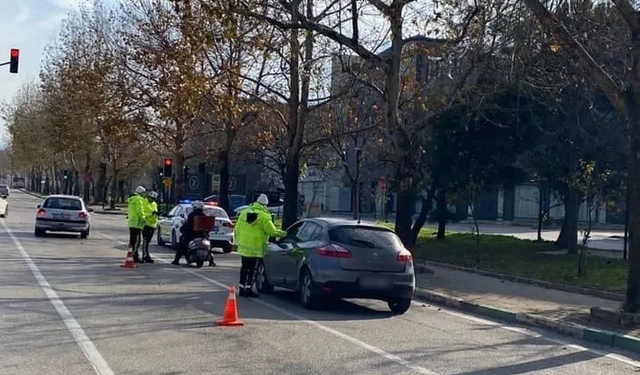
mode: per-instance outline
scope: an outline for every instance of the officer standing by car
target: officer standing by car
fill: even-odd
[[[127,201],[128,205],[127,212],[128,218],[129,234],[130,232],[129,246],[133,252],[134,263],[142,263],[141,259],[140,259],[138,250],[140,245],[141,236],[145,223],[144,205],[146,200],[142,195],[146,190],[143,186],[137,186],[134,193],[130,195]]]
[[[247,297],[258,298],[259,294],[253,292],[252,288],[256,269],[259,262],[263,258],[268,246],[268,241],[270,237],[286,237],[287,233],[276,228],[274,224],[270,213],[267,208],[268,203],[268,199],[265,194],[261,194],[258,198],[256,202],[251,204],[247,209],[243,210],[240,214],[235,227],[235,238],[237,245],[238,251],[241,256],[241,263],[239,293],[240,296]]]
[[[157,226],[159,216],[158,207],[156,201],[158,195],[153,190],[147,194],[147,198],[144,203],[145,226],[142,230],[143,244],[142,243],[143,251],[143,262],[150,263],[154,263],[153,259],[150,257],[149,246],[154,234],[155,229]]]

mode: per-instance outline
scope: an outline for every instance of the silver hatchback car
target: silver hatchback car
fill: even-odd
[[[52,195],[45,198],[42,204],[37,206],[35,230],[34,235],[38,237],[45,235],[47,231],[79,233],[81,238],[87,238],[90,231],[90,217],[89,213],[94,211],[91,209],[87,209],[82,199],[78,196],[62,195]]]
[[[415,288],[415,278],[412,254],[405,248],[397,235],[391,229],[372,223],[360,223],[355,221],[326,218],[315,218],[298,221],[287,230],[288,236],[276,243],[270,243],[263,262],[258,266],[256,283],[259,292],[270,293],[276,286],[298,291],[300,295],[300,301],[303,306],[309,308],[319,307],[324,297],[353,298],[368,298],[386,301],[393,313],[404,314],[410,307]]]

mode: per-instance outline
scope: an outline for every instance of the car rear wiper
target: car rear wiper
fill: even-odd
[[[374,248],[378,247],[372,242],[364,240],[356,239],[352,239],[349,241],[355,245],[363,245],[367,247]]]

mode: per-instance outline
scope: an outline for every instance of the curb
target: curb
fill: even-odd
[[[591,296],[620,302],[625,301],[625,296],[619,293],[609,292],[588,288],[571,286],[517,276],[494,272],[470,268],[443,263],[430,261],[426,261],[425,264],[453,270],[462,271],[514,282],[536,286],[573,293]]]
[[[116,212],[112,212],[105,210],[94,210],[93,214],[106,215],[115,215],[124,216],[128,213],[120,211]],[[42,195],[37,193],[31,192],[25,189],[19,189],[21,192],[35,197],[43,199],[45,196]]]
[[[640,338],[614,332],[592,328],[573,323],[567,323],[534,314],[522,313],[518,313],[485,305],[477,304],[444,294],[420,288],[416,288],[414,298],[424,302],[429,302],[460,310],[469,313],[536,328],[540,328],[552,331],[558,334],[600,344],[618,348],[637,353],[640,353]]]

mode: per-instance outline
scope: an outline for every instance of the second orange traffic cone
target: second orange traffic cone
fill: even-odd
[[[238,311],[236,297],[235,287],[231,286],[225,309],[223,318],[218,321],[218,326],[243,326],[244,322],[238,318]]]
[[[133,253],[131,247],[129,247],[128,250],[126,259],[124,264],[120,266],[123,268],[128,268],[133,269],[137,268],[137,266],[133,258]]]

